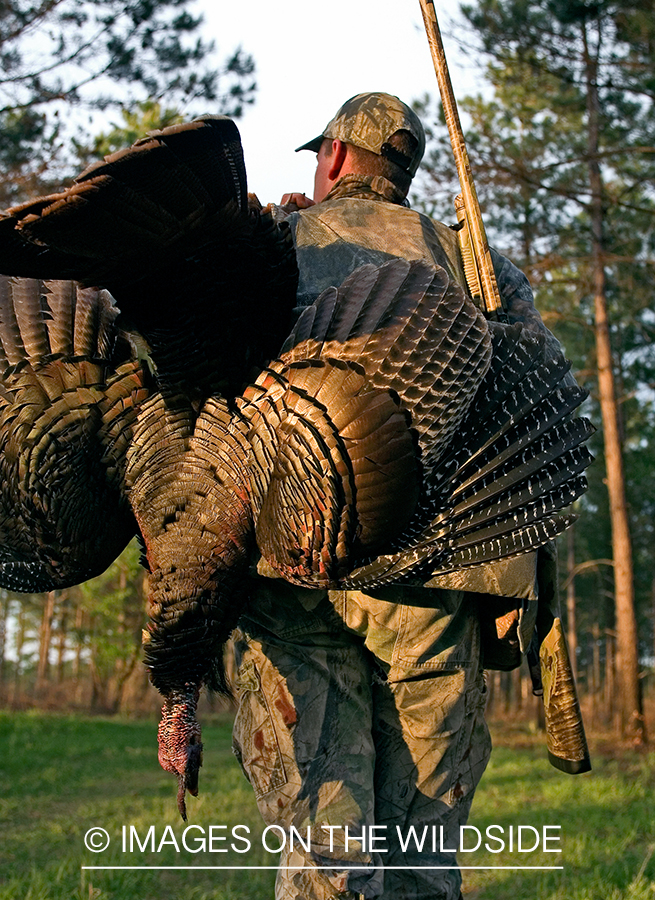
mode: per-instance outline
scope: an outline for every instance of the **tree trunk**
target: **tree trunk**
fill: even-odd
[[[616,633],[609,629],[606,629],[605,636],[605,712],[607,720],[614,729],[617,725],[620,731],[622,724],[620,720],[620,709],[617,710],[616,697],[616,677],[617,673],[616,664],[615,641]],[[619,714],[619,719],[617,724],[617,711]]]
[[[65,664],[65,657],[68,640],[68,628],[70,616],[70,610],[68,596],[68,592],[63,592],[60,596],[58,627],[57,631],[56,648],[57,661],[56,666],[56,678],[57,684],[61,684],[64,678]]]
[[[651,601],[652,623],[652,649],[653,659],[655,659],[655,574],[654,572],[651,584]]]
[[[18,707],[19,705],[21,690],[21,672],[26,633],[25,609],[21,601],[19,608],[17,622],[16,647],[16,659],[14,673],[11,706]]]
[[[599,693],[601,689],[600,658],[600,629],[598,623],[594,622],[592,629],[593,644],[592,657],[592,676],[593,690],[595,694]]]
[[[100,710],[106,711],[107,695],[107,681],[101,677],[97,663],[96,624],[96,617],[91,615],[90,629],[91,635],[89,663],[89,668],[91,679],[91,699],[90,701],[91,709],[95,711]]]
[[[639,681],[638,643],[634,595],[633,568],[618,413],[607,310],[605,261],[603,243],[603,185],[599,161],[599,101],[597,81],[597,60],[590,54],[586,24],[582,26],[582,34],[585,56],[586,86],[587,90],[589,177],[591,193],[592,253],[592,272],[594,295],[596,347],[599,395],[602,419],[613,550],[617,644],[616,649],[617,697],[620,701],[621,732],[637,744],[645,744],[646,736]]]
[[[37,689],[42,688],[47,680],[49,665],[49,655],[52,631],[52,624],[54,616],[55,600],[55,591],[49,591],[46,596],[41,623],[39,639],[39,653],[36,684]]]
[[[79,679],[81,667],[81,657],[84,644],[81,632],[84,622],[84,611],[81,605],[77,605],[75,612],[74,628],[75,636],[75,652],[72,669],[72,676],[75,683]]]

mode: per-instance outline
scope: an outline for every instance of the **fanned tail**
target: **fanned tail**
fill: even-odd
[[[297,280],[295,253],[288,229],[281,229],[248,193],[238,127],[226,117],[206,117],[154,133],[84,171],[68,190],[16,207],[0,219],[0,273],[32,277],[76,280],[85,285],[106,287],[114,296],[124,318],[145,340],[161,381],[173,394],[180,389],[199,402],[214,391],[233,396],[243,389],[253,368],[273,359],[289,330]]]
[[[257,541],[263,557],[287,580],[312,587],[339,583],[353,565],[351,560],[386,549],[410,522],[420,495],[421,453],[435,456],[447,447],[490,363],[491,343],[485,319],[459,287],[451,283],[445,271],[422,262],[396,259],[380,267],[362,266],[336,290],[328,289],[305,311],[276,359],[238,403],[240,411],[249,420],[254,454],[251,476]]]
[[[460,287],[449,279],[445,271],[422,262],[396,259],[380,267],[362,266],[350,275],[338,290],[328,289],[302,316],[282,349],[282,357],[286,363],[316,356],[356,361],[365,368],[371,387],[392,392],[400,398],[403,406],[410,414],[423,458],[434,462],[447,447],[462,421],[488,368],[491,355],[491,342],[486,321]]]

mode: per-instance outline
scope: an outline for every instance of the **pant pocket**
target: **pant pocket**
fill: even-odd
[[[257,799],[287,783],[287,777],[271,714],[261,687],[260,677],[254,662],[250,660],[245,662],[239,669],[236,682],[239,698],[239,705],[233,728],[233,750],[253,788]]]

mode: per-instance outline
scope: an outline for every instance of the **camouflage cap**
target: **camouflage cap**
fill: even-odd
[[[317,153],[324,139],[337,139],[386,157],[393,161],[413,177],[417,170],[425,149],[425,135],[423,127],[417,115],[405,104],[395,96],[379,92],[359,94],[348,100],[339,110],[320,135],[298,148],[296,152],[303,150],[310,150]],[[389,144],[390,137],[400,130],[408,131],[418,142],[417,149],[411,157],[401,153]]]

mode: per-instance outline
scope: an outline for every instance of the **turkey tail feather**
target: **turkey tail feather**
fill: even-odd
[[[13,301],[13,288],[14,282],[6,278],[0,278],[0,340],[4,365],[16,365],[27,357]]]
[[[52,281],[47,284],[48,302],[51,312],[51,316],[47,321],[50,347],[52,354],[73,355],[73,330],[74,313],[76,305],[76,285],[70,281]]]

